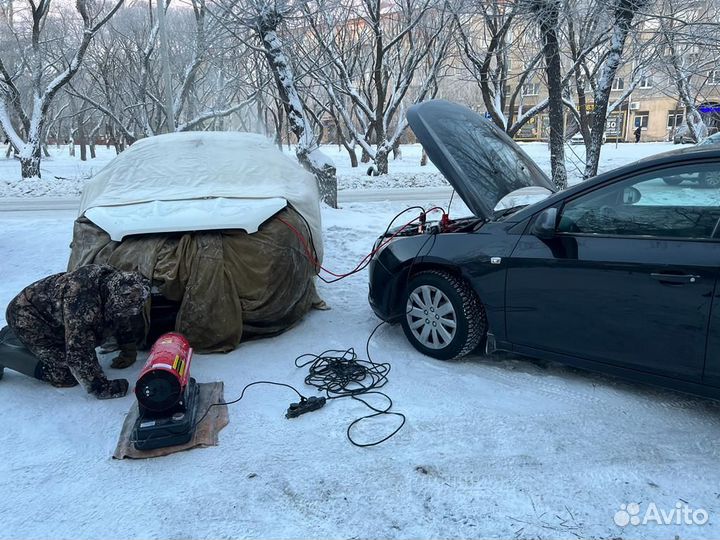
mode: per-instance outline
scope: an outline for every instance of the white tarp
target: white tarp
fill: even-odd
[[[237,228],[253,232],[267,219],[284,207],[276,199],[285,199],[308,221],[318,255],[322,258],[322,237],[318,190],[315,178],[263,136],[256,134],[232,132],[182,132],[141,139],[119,155],[86,184],[81,200],[80,213],[108,232],[113,239],[129,234]],[[206,199],[239,199],[244,204],[217,203],[224,211],[215,212]],[[175,201],[171,204],[163,203],[145,206],[152,211],[144,214],[142,204],[156,201]],[[105,224],[94,221],[93,215]],[[104,212],[96,209],[111,207]],[[256,200],[255,210],[250,210]]]

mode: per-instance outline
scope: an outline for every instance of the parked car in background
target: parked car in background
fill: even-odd
[[[673,144],[681,144],[696,143],[695,139],[690,132],[686,124],[683,124],[675,129],[673,136]]]
[[[673,135],[673,144],[686,144],[690,143],[694,144],[697,142],[688,129],[687,124],[684,124],[678,127],[677,127]],[[710,136],[712,136],[718,133],[718,129],[715,127],[708,128]]]
[[[715,134],[711,135],[699,143],[698,142],[698,146],[716,145],[720,144],[720,132],[716,132]]]
[[[578,132],[571,136],[568,140],[568,142],[572,145],[584,145],[584,140],[581,132],[579,130]],[[602,139],[602,144],[605,144],[607,140],[607,136],[604,132]]]
[[[505,350],[720,398],[720,296],[715,293],[720,269],[720,188],[701,190],[684,189],[664,180],[684,175],[704,176],[720,172],[720,147],[712,145],[692,147],[648,158],[603,174],[534,203],[495,210],[496,204],[517,189],[535,186],[554,191],[553,184],[521,148],[502,131],[467,108],[444,101],[430,101],[413,106],[408,112],[408,123],[432,160],[474,215],[385,234],[377,243],[396,235],[374,255],[369,268],[369,303],[382,320],[401,323],[407,339],[419,352],[445,361],[479,350]]]

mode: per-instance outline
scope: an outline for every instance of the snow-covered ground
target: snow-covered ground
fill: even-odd
[[[252,387],[243,401],[230,407],[231,423],[220,433],[220,445],[147,461],[115,461],[110,458],[124,417],[134,397],[99,402],[77,389],[55,389],[8,371],[0,387],[0,538],[347,538],[506,537],[529,538],[717,538],[720,534],[720,406],[714,402],[631,384],[562,367],[509,357],[472,357],[458,363],[444,363],[419,355],[406,341],[399,327],[383,326],[369,345],[374,359],[393,363],[386,389],[408,422],[395,437],[377,447],[362,449],[351,446],[344,437],[348,423],[366,411],[357,401],[340,400],[292,421],[282,416],[295,394],[284,388]],[[261,379],[289,382],[311,395],[303,384],[304,372],[292,364],[299,354],[351,347],[363,352],[367,336],[378,322],[367,304],[367,275],[363,273],[331,285],[320,284],[320,292],[333,309],[314,312],[294,328],[279,337],[246,343],[230,354],[196,356],[192,372],[199,381],[224,380],[227,399],[233,399],[248,382]],[[0,214],[0,307],[31,281],[65,268],[74,214],[62,212]],[[348,270],[367,253],[391,216],[404,207],[399,203],[353,203],[339,210],[323,210],[327,268]],[[628,503],[639,503],[642,513],[652,503],[667,513],[682,503],[709,513],[709,522],[702,526],[647,524],[622,528],[614,523],[615,513]],[[392,417],[361,426],[355,437],[373,439],[394,428]],[[136,378],[143,359],[126,371],[107,370],[110,377]]]
[[[41,169],[43,179],[19,180],[20,169],[18,160],[5,158],[5,153],[0,154],[0,197],[78,197],[85,182],[116,155],[114,150],[98,146],[96,159],[83,162],[77,157],[69,157],[68,147],[50,148],[51,157],[43,159]],[[352,168],[345,150],[336,146],[324,146],[322,150],[333,159],[338,169],[339,190],[350,190],[368,188],[403,188],[441,186],[448,184],[431,163],[424,167],[420,166],[421,148],[418,144],[402,146],[402,158],[390,161],[390,174],[379,177],[367,177],[367,164],[361,164],[356,168]],[[614,144],[608,143],[602,149],[600,172],[655,154],[678,148],[671,143]],[[585,147],[566,145],[566,158],[570,185],[581,181]],[[550,168],[548,147],[546,143],[520,143],[521,147],[549,174]]]

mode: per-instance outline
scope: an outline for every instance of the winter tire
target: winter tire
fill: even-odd
[[[423,354],[442,360],[450,360],[464,356],[476,348],[487,332],[487,325],[485,312],[480,301],[468,283],[446,272],[438,270],[427,270],[414,275],[409,281],[401,306],[406,310],[401,322],[407,338],[414,347]]]

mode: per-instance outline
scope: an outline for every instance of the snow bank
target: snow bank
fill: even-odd
[[[4,158],[4,154],[0,155],[0,197],[77,197],[81,194],[83,185],[98,171],[114,157],[114,150],[98,147],[98,159],[83,162],[67,155],[67,148],[51,148],[52,158],[43,160],[41,168],[43,175],[42,180],[23,181],[19,179],[20,169],[18,160]],[[337,167],[339,190],[371,188],[415,187],[435,187],[448,185],[446,181],[431,163],[424,167],[420,167],[421,145],[402,145],[402,158],[397,160],[390,159],[390,174],[373,178],[366,174],[370,164],[360,163],[357,168],[352,168],[346,151],[334,145],[323,145],[322,152],[331,158]],[[659,153],[678,148],[671,143],[614,144],[608,143],[603,146],[600,167],[601,172]],[[582,176],[585,146],[570,146],[566,147],[566,163],[570,185],[581,182]],[[546,143],[518,143],[546,173],[550,173],[549,151]],[[288,155],[294,156],[294,151],[285,149]]]

